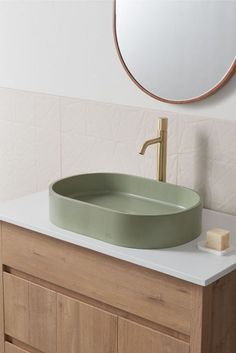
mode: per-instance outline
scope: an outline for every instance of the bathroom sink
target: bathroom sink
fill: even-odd
[[[109,173],[93,173],[73,176],[57,181],[50,186],[49,196],[50,200],[50,218],[51,222],[62,228],[120,246],[145,249],[173,247],[191,241],[201,233],[201,221],[202,207],[200,197],[195,191],[182,187],[145,178],[130,175]]]

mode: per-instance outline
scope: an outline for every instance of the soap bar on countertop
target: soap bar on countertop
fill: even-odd
[[[220,229],[221,228],[216,228],[208,231],[207,232],[207,239],[206,246],[211,249],[216,249],[214,250],[222,251],[230,247],[230,234],[228,230]]]

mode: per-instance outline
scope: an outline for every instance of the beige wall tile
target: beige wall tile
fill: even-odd
[[[87,134],[86,127],[87,122],[85,117],[87,112],[87,103],[82,100],[71,98],[62,98],[60,99],[61,121],[61,129],[62,133],[72,132],[77,131],[80,135],[84,135]]]
[[[11,122],[0,122],[0,129],[1,133],[0,140],[0,163],[1,167],[0,172],[0,199],[3,200],[17,197],[36,191],[36,178],[37,173],[35,156],[36,150],[34,140],[35,142],[35,129],[31,126],[26,126],[22,124]]]
[[[4,102],[0,101],[0,110],[1,114],[0,125],[0,163],[1,167],[0,172],[0,200],[11,199],[47,188],[50,182],[60,177],[60,126],[59,103],[59,98],[51,96],[12,90],[6,90],[4,98]],[[0,99],[4,95],[0,93]]]
[[[212,188],[211,190],[212,180],[212,161],[206,158],[203,152],[201,153],[198,152],[194,153],[189,153],[179,154],[178,157],[177,180],[177,184],[183,186],[193,189],[199,192],[202,198],[203,202],[205,206],[211,204]]]
[[[202,196],[204,202],[204,206],[208,208],[225,212],[236,214],[236,177],[235,173],[236,165],[236,124],[230,121],[222,121],[211,119],[202,119],[186,116],[179,120],[179,137],[178,162],[177,183],[197,190]]]
[[[229,162],[221,161],[213,161],[212,166],[212,180],[211,187],[212,199],[210,203],[206,203],[206,207],[217,210],[223,212],[232,214],[236,214],[236,165]]]
[[[13,100],[14,114],[14,121],[18,123],[26,124],[32,126],[36,125],[35,124],[34,103],[35,98],[35,94],[30,92],[26,92],[22,91],[12,90],[13,97],[14,101]]]
[[[62,130],[62,176],[81,172],[102,171],[109,171],[127,173],[151,177],[155,178],[156,174],[157,154],[157,147],[152,145],[144,156],[140,156],[139,152],[143,143],[148,139],[157,137],[158,120],[160,116],[166,115],[165,112],[161,112],[133,107],[121,106],[77,99],[61,98]],[[177,147],[177,116],[171,113],[170,120],[170,133],[171,137],[169,147],[169,154],[176,153]],[[177,159],[173,157],[169,165],[173,167],[173,171],[169,173],[172,181],[176,180],[177,164]]]
[[[195,153],[198,151],[202,151],[207,152],[209,145],[209,138],[212,132],[212,128],[214,120],[210,119],[203,119],[197,118],[190,116],[181,116],[178,122],[178,154],[189,153]]]
[[[178,166],[178,156],[177,154],[173,154],[168,156],[167,165],[167,182],[170,183],[177,184],[177,180]]]
[[[210,149],[211,151],[211,155],[212,159],[231,163],[236,164],[236,123],[229,121],[222,121],[214,120],[210,137],[209,142]]]

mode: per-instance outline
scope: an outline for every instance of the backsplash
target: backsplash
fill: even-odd
[[[174,183],[195,189],[200,192],[203,198],[205,207],[236,215],[236,122],[195,117],[172,112],[139,108],[72,98],[63,97],[1,88],[0,96],[0,200],[11,199],[34,192],[46,189],[49,183],[59,178],[73,174],[98,171],[112,171],[139,175],[154,178],[156,173],[156,146],[150,147],[144,157],[138,153],[144,141],[157,135],[157,122],[159,117],[166,115],[169,119],[168,156],[168,181]]]

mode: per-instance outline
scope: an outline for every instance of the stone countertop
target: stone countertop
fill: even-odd
[[[49,219],[49,207],[48,192],[35,193],[25,197],[1,203],[0,206],[0,220],[58,239],[70,243],[86,248],[147,268],[170,275],[177,278],[199,285],[204,286],[208,285],[232,271],[236,268],[236,248],[230,253],[224,256],[218,256],[198,250],[197,246],[198,240],[203,240],[206,236],[206,230],[217,227],[224,228],[230,230],[232,243],[236,246],[236,216],[229,215],[204,209],[203,212],[203,231],[199,238],[186,244],[177,247],[165,249],[146,250],[126,248],[117,246],[59,228],[52,224]]]

